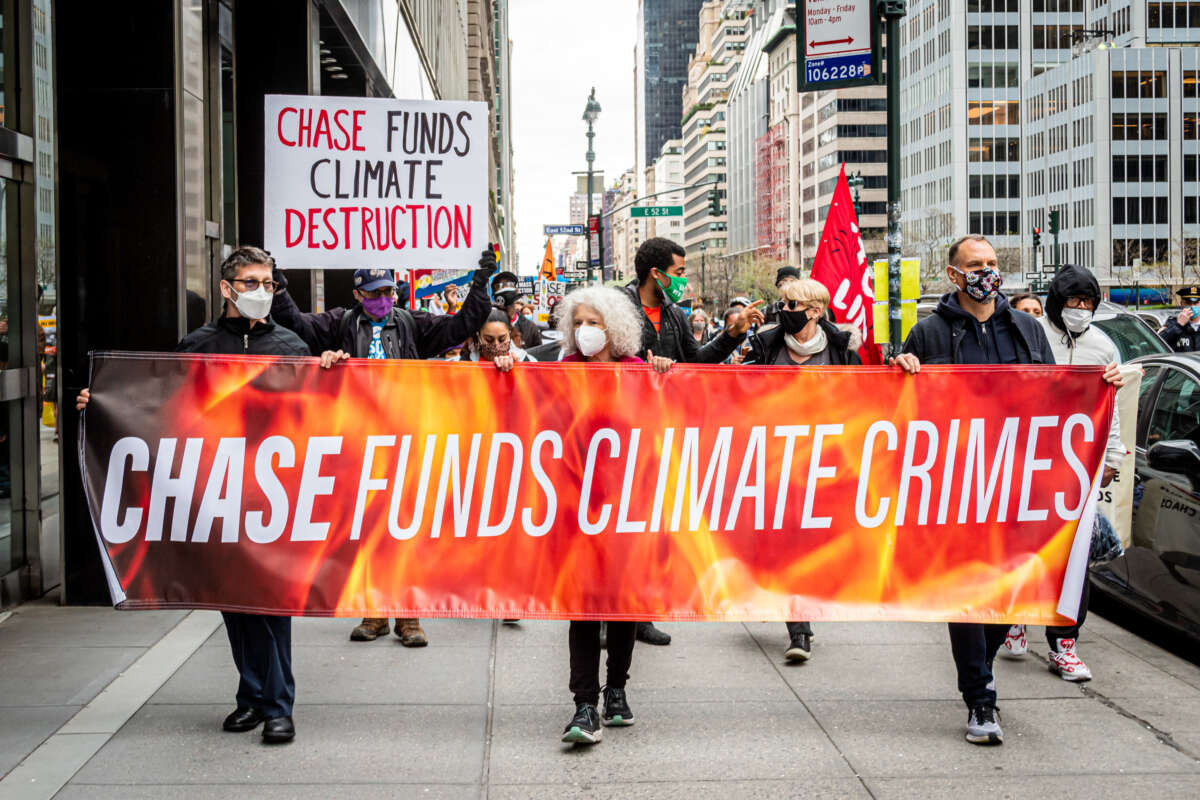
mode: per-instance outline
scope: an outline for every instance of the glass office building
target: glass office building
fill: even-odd
[[[643,0],[639,3],[637,65],[638,166],[642,170],[658,156],[664,143],[681,137],[682,93],[687,83],[689,60],[697,46],[699,31],[699,12],[704,0]]]

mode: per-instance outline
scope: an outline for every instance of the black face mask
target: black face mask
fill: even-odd
[[[779,323],[783,330],[788,334],[793,334],[797,333],[807,325],[810,319],[806,310],[802,309],[798,310],[789,310],[786,308],[780,308],[779,312]]]
[[[503,288],[493,292],[494,299],[501,306],[506,307],[514,303],[517,295],[517,290],[514,288]]]

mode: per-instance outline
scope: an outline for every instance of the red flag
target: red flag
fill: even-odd
[[[827,287],[831,297],[831,308],[838,323],[850,323],[858,328],[864,342],[858,353],[864,364],[882,364],[881,352],[875,343],[873,332],[873,311],[874,295],[864,247],[843,163],[810,276]]]

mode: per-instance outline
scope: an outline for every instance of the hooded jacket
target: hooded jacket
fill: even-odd
[[[658,331],[642,309],[638,280],[634,279],[624,289],[642,319],[643,327],[642,348],[636,355],[644,360],[649,349],[657,355],[664,356],[683,363],[721,363],[729,357],[744,337],[733,337],[723,331],[702,347],[694,339],[687,316],[679,307],[666,298],[662,298],[660,326]]]
[[[1046,314],[1038,320],[1044,328],[1055,358],[1055,363],[1073,365],[1096,365],[1105,366],[1119,360],[1115,345],[1104,333],[1092,325],[1077,335],[1067,331],[1061,313],[1070,297],[1088,297],[1097,305],[1101,296],[1098,282],[1088,269],[1067,264],[1059,272],[1050,285],[1045,306]],[[1121,466],[1126,450],[1121,440],[1119,407],[1114,403],[1114,413],[1106,448],[1105,465],[1116,469]]]
[[[1013,309],[1003,295],[997,296],[993,316],[984,323],[980,323],[959,305],[956,291],[942,296],[934,313],[919,322],[913,327],[903,345],[903,352],[915,354],[924,364],[957,364],[968,363],[963,360],[963,344],[967,336],[977,337],[979,328],[985,325],[1005,324],[1015,350],[1017,364],[1055,364],[1055,359],[1044,330],[1032,316]]]

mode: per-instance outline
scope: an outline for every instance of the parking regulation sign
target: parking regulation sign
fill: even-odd
[[[799,91],[815,91],[857,85],[880,83],[882,77],[879,67],[878,18],[873,0],[804,0],[798,33],[800,38],[799,51],[804,55],[799,60]]]

